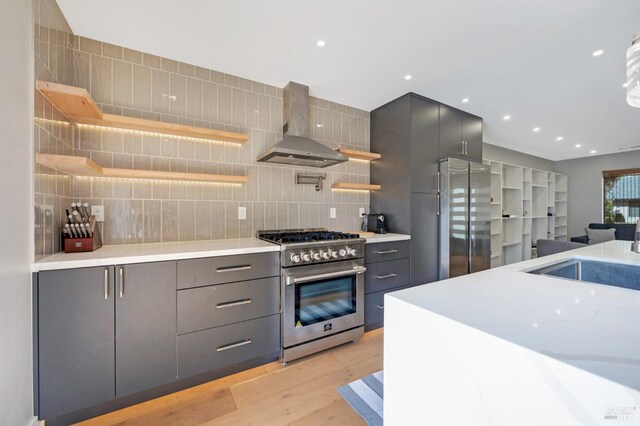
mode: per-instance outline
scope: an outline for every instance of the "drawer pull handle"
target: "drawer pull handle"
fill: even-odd
[[[215,351],[220,352],[227,350],[243,346],[250,344],[253,341],[250,339],[246,339],[246,340],[226,345],[218,347]]]
[[[389,273],[391,274],[382,275],[378,275],[377,278],[380,279],[385,279],[390,278],[397,277],[397,274],[393,273]]]
[[[239,271],[248,270],[252,268],[251,265],[241,265],[243,266],[238,266],[226,267],[218,268],[217,267],[216,272],[235,272]]]
[[[249,297],[249,299],[246,299],[234,301],[230,302],[220,303],[216,305],[216,308],[219,309],[237,306],[244,305],[252,303],[252,301]]]
[[[109,275],[108,270],[106,267],[104,270],[104,296],[105,300],[108,300],[109,294]]]
[[[380,251],[375,251],[373,252],[380,255],[396,253],[399,251],[396,249],[390,249],[392,250]]]
[[[382,305],[376,305],[376,306],[379,310],[383,310],[384,308],[384,306]]]

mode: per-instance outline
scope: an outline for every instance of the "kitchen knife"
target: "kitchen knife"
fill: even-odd
[[[74,224],[75,229],[78,236],[78,238],[82,238],[83,236],[80,230],[80,226],[77,222],[76,224]]]
[[[81,222],[81,218],[79,212],[76,210],[75,209],[72,213],[74,220],[76,224]]]

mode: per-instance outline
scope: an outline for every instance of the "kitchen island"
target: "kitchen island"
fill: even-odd
[[[631,252],[629,241],[613,241],[388,294],[385,300],[384,381],[384,418],[387,425],[413,424],[456,425],[535,425],[640,424],[640,332],[640,292],[618,287],[532,274],[529,271],[572,257],[640,265],[640,254]]]

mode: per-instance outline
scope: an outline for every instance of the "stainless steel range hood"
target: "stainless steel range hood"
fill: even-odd
[[[344,162],[349,159],[342,154],[314,140],[309,137],[309,122],[308,87],[294,82],[289,82],[283,90],[284,100],[283,105],[284,109],[283,114],[284,122],[283,131],[284,139],[257,157],[258,162],[280,163],[285,164],[323,168]]]

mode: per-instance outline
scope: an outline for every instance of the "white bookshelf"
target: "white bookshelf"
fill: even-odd
[[[483,161],[491,167],[491,268],[530,259],[532,254],[532,243],[540,239],[548,239],[567,240],[567,175],[490,160]]]

